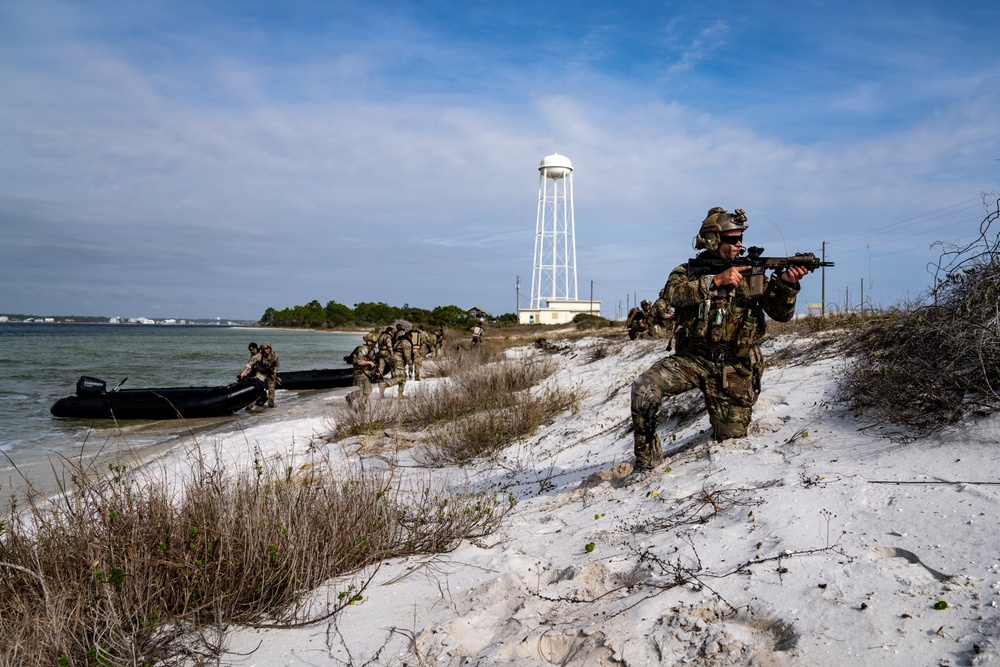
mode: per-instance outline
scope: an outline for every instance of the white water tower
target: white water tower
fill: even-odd
[[[543,309],[555,302],[577,300],[577,283],[574,212],[573,205],[572,162],[566,157],[556,153],[543,158],[539,167],[539,187],[530,309]]]

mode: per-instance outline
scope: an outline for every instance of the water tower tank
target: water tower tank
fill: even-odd
[[[572,164],[568,157],[557,154],[553,154],[543,158],[539,167],[539,171],[545,176],[554,180],[561,179],[569,175],[573,170]]]

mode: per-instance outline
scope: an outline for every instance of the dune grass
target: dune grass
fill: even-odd
[[[280,626],[311,622],[336,614],[344,606],[362,601],[366,582],[353,579],[322,601],[309,594],[328,579],[352,575],[362,568],[396,556],[445,552],[467,539],[494,532],[514,502],[508,497],[492,494],[467,494],[420,485],[404,485],[389,471],[334,471],[320,461],[300,470],[256,461],[244,469],[226,471],[209,468],[200,457],[192,462],[193,474],[183,490],[172,490],[161,480],[114,464],[99,472],[68,463],[73,486],[53,502],[34,501],[12,509],[0,526],[0,635],[3,639],[2,667],[41,665],[57,667],[213,663],[223,651],[225,629],[232,624]]]
[[[583,397],[577,392],[542,386],[543,381],[554,373],[557,367],[553,359],[538,355],[509,359],[499,344],[460,350],[449,356],[435,361],[426,375],[448,378],[434,388],[409,393],[408,401],[381,400],[375,395],[365,410],[345,409],[338,412],[331,437],[337,439],[353,436],[374,436],[388,428],[406,430],[423,434],[425,462],[432,465],[467,464],[477,459],[488,459],[498,455],[505,447],[530,434],[562,412],[575,409]]]

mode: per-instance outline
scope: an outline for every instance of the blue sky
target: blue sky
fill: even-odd
[[[672,268],[692,255],[690,241],[709,207],[744,208],[751,224],[746,239],[776,255],[825,249],[837,266],[826,271],[827,307],[857,306],[863,284],[866,299],[885,307],[919,295],[932,283],[927,267],[941,255],[937,243],[969,242],[1000,188],[1000,4],[989,2],[862,2],[504,2],[141,2],[6,0],[0,14],[0,312],[125,316],[259,318],[266,308],[320,302],[479,306],[497,314],[514,311],[518,275],[522,308],[529,300],[540,160],[555,152],[573,161],[579,297],[601,299],[608,317],[633,298],[654,298]],[[805,279],[799,309],[822,299],[818,273]]]

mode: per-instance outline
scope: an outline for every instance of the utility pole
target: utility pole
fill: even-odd
[[[516,298],[515,303],[515,308],[514,312],[517,319],[519,322],[519,291],[520,277],[521,276],[517,275],[515,285]]]
[[[594,284],[592,279],[590,282],[590,299],[589,306],[590,314],[593,315],[593,288]]]
[[[826,302],[825,297],[825,266],[821,266],[821,317],[825,317],[825,306]],[[822,261],[825,265],[826,260],[826,256],[825,252],[826,248],[826,242],[824,241],[822,245]]]

